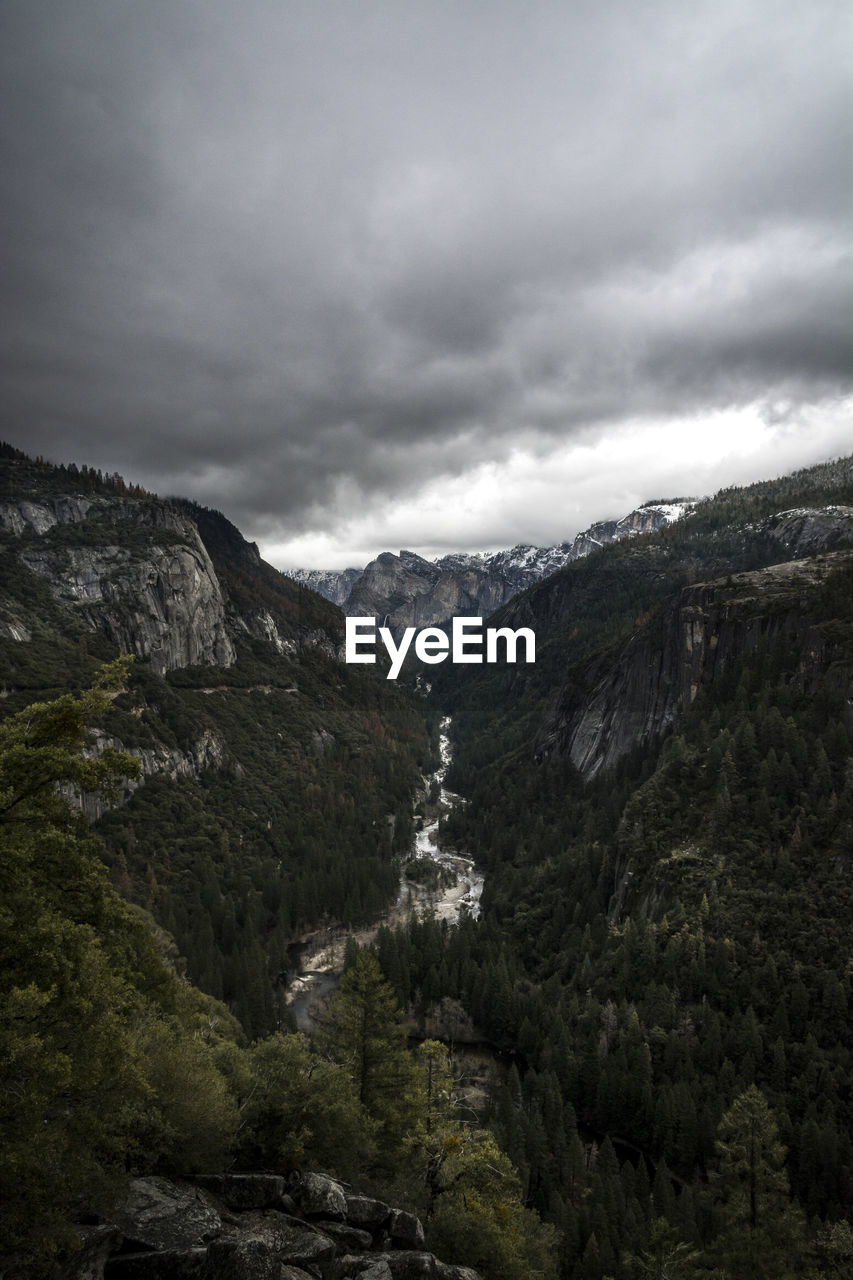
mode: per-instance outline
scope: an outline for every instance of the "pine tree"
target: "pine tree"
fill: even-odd
[[[656,1218],[651,1225],[648,1243],[644,1249],[624,1255],[623,1263],[629,1276],[642,1280],[685,1280],[698,1274],[695,1265],[699,1257],[699,1252],[678,1238],[678,1232],[663,1218]]]
[[[717,1141],[719,1185],[733,1220],[748,1227],[753,1232],[783,1211],[788,1196],[788,1183],[784,1168],[785,1150],[778,1138],[778,1128],[764,1097],[755,1086],[751,1086],[732,1103],[720,1122]]]
[[[800,1217],[788,1198],[788,1181],[784,1166],[785,1149],[778,1137],[778,1127],[764,1096],[753,1084],[733,1101],[720,1121],[717,1140],[718,1163],[715,1180],[723,1203],[723,1235],[720,1248],[735,1276],[776,1280],[794,1274],[801,1230]]]
[[[352,1080],[356,1096],[365,1113],[376,1126],[378,1143],[387,1151],[399,1146],[405,1134],[413,1128],[415,1117],[414,1066],[407,1050],[404,1017],[390,984],[383,978],[375,953],[368,950],[360,950],[342,977],[338,988],[331,1000],[323,1026],[318,1033],[318,1044],[333,1060],[344,1067]]]
[[[322,1060],[310,1052],[306,1038],[300,1034],[281,1035],[277,1033],[252,1045],[245,1058],[245,1076],[235,1090],[240,1097],[242,1126],[238,1158],[244,1168],[270,1167],[287,1171],[307,1159],[344,1176],[351,1176],[371,1153],[371,1129],[357,1103],[349,1076],[341,1066]]]

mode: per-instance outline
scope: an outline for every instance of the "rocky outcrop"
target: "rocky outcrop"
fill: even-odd
[[[17,553],[28,569],[46,579],[58,604],[88,629],[101,631],[123,651],[147,659],[158,673],[195,664],[229,666],[235,659],[234,649],[226,628],[224,600],[211,560],[192,521],[167,503],[146,499],[91,497],[67,494],[0,504],[0,526],[18,538]],[[75,525],[79,531],[73,538],[62,532],[62,525]]]
[[[343,608],[355,583],[360,579],[365,570],[351,567],[341,570],[299,569],[287,571],[287,576],[313,590],[336,605]]]
[[[236,654],[226,630],[224,605],[218,583],[206,553],[197,538],[184,545],[152,545],[143,555],[120,546],[49,548],[31,547],[21,552],[21,559],[31,570],[47,578],[56,597],[71,604],[78,617],[92,630],[101,630],[121,650],[148,660],[158,674],[191,665],[231,665]]]
[[[853,544],[853,508],[835,505],[820,509],[798,508],[778,513],[768,523],[768,532],[784,546],[793,559]]]
[[[279,655],[293,657],[297,652],[299,647],[292,637],[283,635],[274,616],[267,609],[258,609],[242,614],[235,614],[231,619],[233,630],[265,641],[271,645]]]
[[[18,643],[28,643],[31,638],[31,631],[14,611],[0,604],[0,609],[6,616],[0,616],[0,637],[12,640]]]
[[[0,502],[0,528],[17,536],[29,532],[42,536],[58,525],[82,523],[108,525],[126,523],[183,535],[186,531],[186,521],[174,505],[154,498],[139,499],[130,497],[97,495],[90,496],[68,493],[57,493]]]
[[[424,1249],[423,1227],[415,1216],[370,1198],[352,1195],[339,1181],[321,1174],[307,1173],[288,1178],[270,1174],[209,1175],[178,1183],[157,1176],[133,1180],[127,1199],[108,1223],[80,1229],[82,1250],[62,1272],[61,1280],[187,1280],[349,1280],[404,1280],[429,1276],[434,1280],[480,1280],[472,1269],[441,1262]]]
[[[800,667],[791,677],[807,682],[810,671],[822,670],[827,663],[826,645],[810,607],[815,591],[833,569],[850,560],[852,552],[836,552],[816,558],[785,563],[684,589],[670,605],[660,610],[624,646],[616,656],[609,654],[587,670],[583,686],[574,683],[562,689],[538,743],[539,754],[567,753],[585,779],[610,766],[638,744],[666,731],[680,712],[692,702],[703,685],[760,644],[771,643],[784,633],[799,643]]]
[[[230,666],[236,659],[235,643],[246,637],[269,645],[282,657],[294,659],[303,648],[321,648],[330,658],[342,658],[342,628],[334,610],[263,562],[257,549],[222,514],[187,501],[100,494],[38,493],[36,478],[28,495],[0,503],[0,530],[12,537],[14,550],[27,569],[47,581],[61,618],[60,629],[98,630],[120,649],[147,661],[158,674],[193,665]],[[0,636],[26,643],[33,631],[14,596],[0,598]],[[49,468],[44,470],[45,486],[56,482]]]
[[[175,781],[179,779],[196,780],[205,769],[221,769],[229,765],[234,773],[242,772],[239,763],[231,761],[224,740],[211,729],[203,730],[188,752],[173,748],[160,741],[145,747],[127,747],[118,739],[98,729],[90,730],[90,741],[83,754],[91,758],[98,758],[108,748],[129,754],[140,761],[140,777],[135,779],[129,778],[124,779],[122,803],[149,778],[160,776]],[[73,790],[67,790],[66,795],[83,813],[89,821],[97,821],[105,811],[113,807],[113,802],[105,802],[99,792],[88,792],[81,795]]]
[[[264,562],[255,543],[248,541],[222,513],[183,499],[175,499],[178,509],[193,522],[223,585],[229,631],[238,643],[245,636],[270,644],[281,657],[294,658],[304,649],[319,649],[331,658],[343,660],[343,628],[340,614],[328,602]]]
[[[0,528],[17,536],[29,530],[41,536],[59,523],[80,523],[86,519],[90,510],[99,505],[96,500],[81,496],[65,495],[50,495],[38,501],[25,500],[0,502]]]
[[[412,552],[401,551],[399,556],[386,551],[369,563],[350,594],[344,610],[352,616],[375,616],[389,625],[396,625],[404,613],[408,618],[425,598],[429,599],[442,573],[437,565]]]
[[[368,565],[346,601],[345,612],[351,616],[373,616],[397,633],[407,626],[424,627],[441,625],[454,616],[487,616],[512,596],[516,588],[504,577],[491,573],[487,567],[473,558],[456,557],[454,564],[428,561],[412,552],[402,551],[398,557],[386,552]]]

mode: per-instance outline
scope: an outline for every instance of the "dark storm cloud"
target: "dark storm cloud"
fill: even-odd
[[[539,448],[639,414],[685,414],[750,402],[804,404],[850,391],[850,22],[846,0],[817,0],[795,7],[769,0],[689,5],[671,0],[532,3],[250,0],[74,0],[4,0],[0,13],[4,112],[0,125],[3,238],[2,435],[25,447],[118,470],[168,493],[180,490],[223,507],[249,531],[291,531],[335,517],[342,487],[374,503],[485,458],[503,459],[523,439]]]

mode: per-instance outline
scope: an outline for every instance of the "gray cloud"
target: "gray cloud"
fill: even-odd
[[[847,0],[816,0],[797,8],[763,0],[685,5],[674,0],[582,2],[329,0],[151,0],[143,5],[107,0],[6,0],[0,11],[0,69],[5,107],[0,133],[4,347],[0,361],[0,430],[7,439],[58,458],[77,458],[223,507],[253,536],[285,537],[342,518],[342,491],[378,504],[486,459],[503,462],[520,443],[546,453],[560,442],[594,438],[599,425],[642,415],[695,415],[735,404],[805,406],[850,392],[850,79],[845,54],[851,34]]]

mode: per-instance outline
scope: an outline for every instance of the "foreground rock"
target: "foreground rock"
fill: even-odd
[[[429,1276],[433,1280],[479,1280],[476,1271],[442,1262],[425,1250],[423,1228],[416,1216],[378,1200],[354,1194],[336,1179],[312,1172],[289,1177],[265,1174],[200,1176],[180,1183],[159,1177],[134,1179],[127,1199],[109,1223],[97,1228],[97,1249],[91,1227],[80,1254],[62,1270],[61,1280],[216,1280],[406,1280]]]
[[[222,1233],[222,1221],[218,1209],[203,1190],[178,1186],[164,1178],[150,1177],[133,1180],[128,1198],[114,1218],[115,1224],[123,1234],[126,1245],[145,1250],[183,1250],[202,1246]]]

